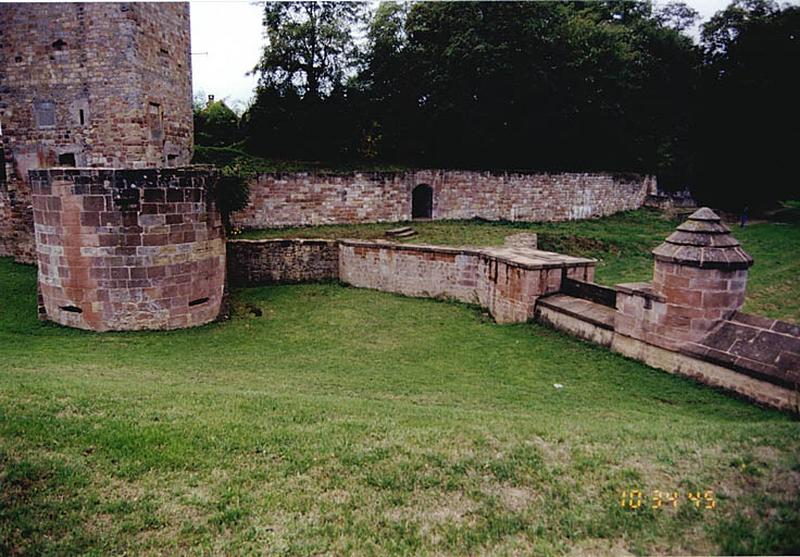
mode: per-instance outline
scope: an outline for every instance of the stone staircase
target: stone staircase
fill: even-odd
[[[615,309],[592,301],[560,293],[538,299],[538,304],[553,310],[590,323],[604,329],[610,330],[614,330],[614,318],[616,311]]]
[[[565,278],[562,282],[560,292],[538,299],[534,315],[536,321],[607,347],[611,346],[615,327],[616,303],[616,293],[615,289],[589,282]]]
[[[416,236],[417,232],[409,226],[400,227],[388,230],[384,233],[386,237],[392,239],[402,239],[411,237]]]

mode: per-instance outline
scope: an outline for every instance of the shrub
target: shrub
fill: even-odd
[[[253,174],[244,170],[237,162],[220,167],[215,186],[214,195],[224,224],[228,233],[233,233],[230,216],[235,212],[244,209],[249,201],[250,192],[249,181]]]

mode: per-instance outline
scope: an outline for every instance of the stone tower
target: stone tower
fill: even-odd
[[[748,270],[754,261],[743,249],[717,215],[707,207],[696,211],[669,236],[663,243],[653,250],[654,260],[653,290],[668,301],[664,318],[667,326],[664,334],[678,341],[699,340],[722,320],[727,319],[744,304]]]
[[[616,327],[617,332],[671,350],[677,350],[691,342],[697,342],[739,310],[744,303],[748,271],[753,261],[714,212],[708,208],[701,208],[688,217],[663,243],[653,250],[654,260],[653,283],[618,284]]]
[[[29,170],[53,167],[107,167],[124,169],[186,165],[191,160],[193,134],[189,10],[188,3],[125,3],[106,3],[0,4],[0,113],[6,180],[0,187],[0,220],[0,227],[13,227],[13,245],[20,259],[32,260],[32,240],[23,236],[31,228]],[[0,256],[8,254],[0,244]]]

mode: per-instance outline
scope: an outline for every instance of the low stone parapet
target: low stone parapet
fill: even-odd
[[[543,295],[558,292],[564,278],[593,281],[595,260],[575,257],[515,246],[476,248],[408,244],[381,240],[272,239],[268,240],[233,240],[228,243],[228,277],[230,286],[244,286],[321,281],[338,279],[353,286],[403,294],[407,296],[452,299],[485,307],[499,323],[524,322],[532,318],[536,300]]]
[[[339,249],[337,241],[324,239],[269,239],[257,240],[237,239],[228,241],[227,249],[228,257],[228,284],[233,287],[293,283],[316,282],[339,279]]]
[[[562,294],[556,294],[539,299],[534,313],[537,322],[597,344],[661,370],[690,378],[704,384],[731,392],[757,403],[793,413],[800,413],[800,326],[752,315],[738,314],[732,319],[720,322],[717,329],[699,342],[687,344],[676,351],[645,341],[643,335],[631,336],[628,329],[620,329],[620,313],[601,304]],[[634,296],[640,301],[647,300],[640,289]]]
[[[680,348],[681,352],[705,361],[730,368],[760,380],[797,391],[800,387],[800,326],[760,316],[738,312],[730,319],[722,322],[713,331],[697,342],[688,343]]]
[[[744,301],[748,269],[753,261],[712,211],[703,207],[697,211],[655,250],[654,280],[650,282],[628,283],[616,285],[615,308],[610,307],[610,297],[593,285],[583,285],[576,281],[565,281],[564,293],[539,300],[535,318],[540,322],[610,348],[614,351],[669,372],[689,377],[705,384],[727,390],[762,404],[800,414],[800,326],[738,311]]]
[[[585,280],[593,280],[595,260],[568,256],[550,252],[516,247],[504,247],[477,249],[427,245],[399,244],[383,241],[340,240],[340,281],[356,286],[420,297],[447,298],[479,305],[487,309],[498,323],[524,322],[532,318],[536,301],[541,296],[559,291],[564,276]]]

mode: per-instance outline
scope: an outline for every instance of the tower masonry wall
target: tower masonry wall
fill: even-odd
[[[0,187],[0,202],[10,206],[13,224],[0,227],[2,251],[10,251],[21,262],[34,262],[31,196],[28,171],[61,166],[82,167],[142,168],[187,165],[192,158],[193,138],[189,11],[188,3],[0,3],[0,121],[7,179]],[[13,229],[11,240],[3,228]]]
[[[134,168],[186,165],[192,156],[192,108],[189,11],[187,3],[90,3],[12,4],[0,6],[0,28],[4,29],[0,58],[3,91],[0,116],[10,179],[25,181],[29,169],[64,166],[65,155],[74,155],[74,166]]]
[[[98,331],[115,330],[168,329],[200,325],[214,320],[219,315],[225,287],[225,248],[224,231],[219,214],[211,197],[212,174],[208,170],[189,169],[106,170],[102,169],[49,169],[31,171],[41,306],[40,313],[47,319],[63,325]]]

